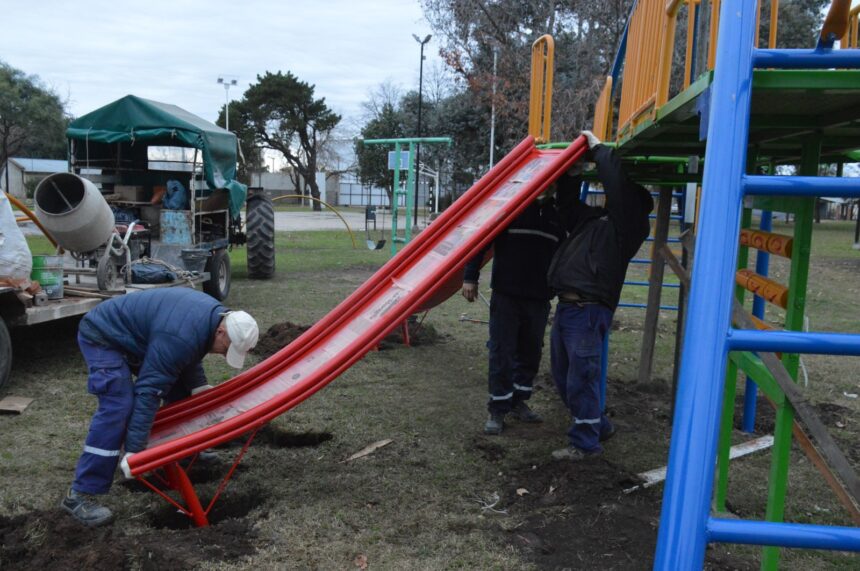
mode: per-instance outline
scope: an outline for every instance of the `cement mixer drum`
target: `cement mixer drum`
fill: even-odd
[[[110,237],[114,227],[114,214],[96,186],[90,181],[71,173],[55,173],[42,180],[35,190],[34,197],[36,215],[42,223],[53,235],[61,247],[72,252],[84,253],[93,251],[106,243]]]

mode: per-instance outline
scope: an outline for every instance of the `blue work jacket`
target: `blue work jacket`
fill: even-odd
[[[216,330],[226,309],[215,299],[204,293],[188,288],[177,287],[155,289],[116,297],[102,303],[86,314],[79,326],[80,333],[91,342],[115,349],[125,354],[132,368],[140,367],[134,387],[134,405],[128,424],[125,443],[126,452],[138,452],[145,448],[154,417],[163,399],[180,379],[190,388],[207,383],[201,362],[212,347]]]

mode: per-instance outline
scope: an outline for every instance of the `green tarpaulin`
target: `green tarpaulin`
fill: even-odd
[[[169,146],[183,146],[199,149],[202,153],[205,179],[210,189],[227,189],[230,194],[230,210],[233,217],[238,215],[245,201],[247,187],[235,180],[237,159],[237,139],[234,134],[184,110],[177,106],[129,95],[87,114],[72,122],[67,130],[67,138],[92,143],[144,143]]]

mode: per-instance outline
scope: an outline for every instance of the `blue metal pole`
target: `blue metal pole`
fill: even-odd
[[[732,520],[713,518],[708,521],[708,531],[710,540],[719,542],[801,548],[860,551],[860,528],[755,521]]]
[[[775,352],[794,353],[805,353],[835,355],[860,356],[860,334],[854,334],[819,332],[812,333],[799,331],[762,331],[731,329],[728,338],[728,344],[731,351]]]
[[[654,566],[655,570],[698,569],[703,567],[714,475],[715,460],[726,365],[726,332],[730,323],[742,195],[740,182],[745,170],[752,82],[752,51],[756,18],[756,3],[742,0],[725,0],[721,8],[718,49],[711,94],[711,112],[708,130],[703,187],[700,222],[689,304],[689,310],[673,425],[669,459]]]
[[[856,49],[781,49],[777,50],[761,49],[753,50],[754,64],[755,68],[810,69],[855,68],[860,67],[860,50]]]
[[[743,181],[744,192],[751,195],[782,196],[786,195],[802,197],[816,197],[820,196],[849,198],[860,196],[860,179],[850,178],[800,176],[745,175]]]
[[[754,430],[754,426],[756,413],[757,395],[757,385],[748,375],[746,378],[744,407],[742,427],[743,431],[751,434]],[[759,250],[756,254],[756,273],[763,276],[767,276],[769,272],[769,254],[765,251]],[[765,309],[765,302],[763,298],[758,295],[754,296],[752,314],[759,319],[764,319]],[[772,211],[763,211],[761,214],[760,229],[768,232],[772,230]]]

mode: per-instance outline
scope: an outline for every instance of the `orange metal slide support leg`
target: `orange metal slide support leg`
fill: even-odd
[[[176,462],[165,465],[165,470],[171,487],[179,491],[185,501],[187,508],[196,527],[206,527],[209,525],[206,512],[203,508],[190,480],[187,474]]]

